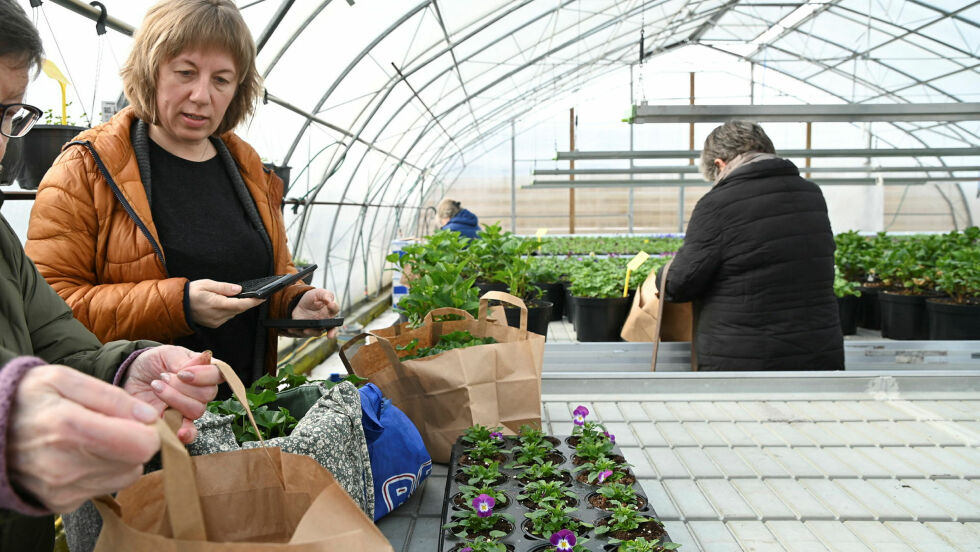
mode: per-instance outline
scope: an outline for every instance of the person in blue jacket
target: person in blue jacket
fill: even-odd
[[[438,206],[437,211],[440,221],[441,229],[446,230],[458,231],[462,236],[470,238],[478,238],[477,233],[480,229],[477,216],[469,210],[462,208],[460,202],[446,198],[441,201]]]

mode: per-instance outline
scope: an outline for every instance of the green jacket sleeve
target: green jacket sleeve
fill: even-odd
[[[19,355],[33,355],[53,364],[64,364],[111,383],[121,363],[135,350],[158,345],[150,341],[116,341],[104,345],[78,321],[74,319],[69,307],[46,282],[26,254],[6,220],[2,219],[0,230],[0,252],[3,256],[0,268],[9,269],[6,279],[0,283],[0,299],[5,305],[0,317],[0,367]]]

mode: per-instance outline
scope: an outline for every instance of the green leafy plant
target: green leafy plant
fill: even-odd
[[[429,272],[420,275],[411,281],[407,294],[399,300],[395,310],[406,315],[408,322],[414,327],[421,325],[426,314],[432,310],[443,307],[454,307],[469,312],[474,317],[478,315],[479,301],[479,289],[474,287],[475,275],[464,278],[463,273],[467,268],[466,260],[453,263],[439,263]]]
[[[490,537],[478,537],[474,539],[463,543],[460,549],[461,552],[507,552],[506,546],[502,543]]]
[[[508,252],[514,250],[516,241],[524,241],[509,232],[505,232],[499,224],[485,224],[483,230],[478,232],[479,239],[470,242],[468,250],[470,257],[469,271],[480,281],[489,282],[495,282],[497,273],[506,270],[508,264],[511,260]]]
[[[311,382],[305,375],[295,373],[293,365],[287,365],[279,370],[278,376],[265,375],[254,382],[246,392],[246,399],[261,433],[261,439],[267,439],[289,435],[298,422],[284,407],[269,408],[277,399],[277,391],[284,391]],[[245,409],[235,396],[221,401],[212,401],[206,406],[209,411],[222,416],[233,415],[232,428],[239,443],[259,440],[260,436],[255,431],[247,417]],[[353,374],[339,381],[348,381],[357,386],[362,385],[366,380]],[[340,382],[320,381],[329,389]]]
[[[502,477],[498,462],[492,462],[488,464],[475,464],[462,467],[461,470],[466,478],[468,484],[474,486],[494,486]]]
[[[531,521],[531,532],[537,535],[546,536],[556,533],[564,529],[576,532],[584,528],[592,528],[591,524],[572,518],[570,514],[578,510],[577,508],[567,506],[564,502],[551,500],[547,500],[541,504],[539,509],[525,513],[525,517]]]
[[[501,282],[508,286],[509,293],[527,302],[532,300],[542,295],[539,287],[532,284],[532,262],[528,256],[535,247],[535,242],[514,238],[505,241],[501,247],[501,254],[505,256],[503,265],[493,273],[492,280]]]
[[[503,538],[507,533],[495,528],[501,520],[514,524],[514,518],[508,513],[493,513],[493,508],[496,502],[494,498],[487,495],[480,495],[472,501],[472,510],[456,511],[452,514],[453,520],[443,525],[443,529],[448,529],[457,536],[464,538],[474,534],[483,533],[492,538]]]
[[[641,523],[645,522],[654,518],[639,514],[637,510],[629,506],[620,504],[612,510],[611,515],[606,523],[601,525],[597,525],[595,529],[596,534],[603,534],[612,531],[631,531],[637,529]]]
[[[496,444],[492,441],[480,441],[473,445],[473,447],[467,450],[466,453],[470,460],[476,462],[481,462],[485,464],[493,461],[497,456],[501,454],[500,450]]]
[[[577,498],[576,493],[564,486],[563,482],[557,481],[534,480],[527,483],[520,494],[516,495],[516,500],[521,500],[530,499],[531,502],[538,503],[542,503],[547,500],[563,500],[566,498]]]
[[[489,428],[479,424],[476,424],[466,429],[461,436],[463,443],[475,444],[479,442],[494,439],[494,434],[500,434],[503,429],[500,425],[494,428]]]
[[[936,283],[938,288],[946,293],[958,304],[963,304],[980,301],[980,246],[974,245],[949,252],[948,256],[941,259],[936,263]]]
[[[855,281],[850,281],[844,278],[839,269],[835,265],[835,276],[833,286],[834,292],[837,297],[856,296],[861,296],[860,285]]]
[[[539,429],[528,424],[524,424],[519,428],[518,437],[519,443],[522,445],[534,445],[542,443],[546,443],[551,446],[550,442],[546,440],[544,432]]]
[[[558,478],[562,476],[563,470],[553,462],[549,461],[547,462],[530,464],[525,467],[518,476],[521,480],[530,481]]]
[[[448,333],[440,336],[437,342],[431,347],[419,347],[419,343],[418,339],[413,339],[408,343],[402,346],[396,346],[396,350],[400,352],[407,352],[406,356],[401,356],[401,360],[408,360],[422,358],[437,355],[449,350],[496,343],[495,338],[489,336],[484,338],[475,337],[470,332],[463,330]]]
[[[575,447],[576,455],[585,460],[594,460],[608,455],[614,449],[614,443],[604,434],[597,434],[589,432],[582,435]]]
[[[463,499],[468,503],[482,494],[490,496],[494,498],[498,507],[503,507],[507,501],[506,495],[501,491],[493,486],[484,484],[479,486],[469,485],[460,485],[459,490]]]
[[[542,442],[526,445],[522,444],[515,447],[511,450],[515,463],[513,464],[522,466],[542,462],[543,460],[554,447],[548,441],[540,441]]]
[[[604,484],[617,482],[627,475],[621,471],[630,464],[620,464],[609,457],[604,456],[572,468],[572,472],[585,471],[586,475],[586,479],[589,483]]]
[[[618,543],[617,552],[664,552],[678,549],[682,546],[678,543],[668,542],[660,542],[659,540],[649,541],[642,537],[625,541],[619,541],[615,539],[610,539],[610,542],[614,544]]]
[[[613,482],[598,488],[597,493],[607,499],[607,501],[630,507],[636,509],[639,503],[636,493],[632,486],[616,482]]]

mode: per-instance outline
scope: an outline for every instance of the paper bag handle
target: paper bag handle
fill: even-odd
[[[474,320],[474,317],[467,311],[453,307],[441,307],[432,310],[426,314],[423,320],[423,324],[428,324],[432,322],[434,317],[450,314],[460,315],[466,320]]]
[[[674,259],[670,259],[665,265],[661,274],[660,280],[657,287],[660,294],[660,299],[657,306],[657,313],[653,336],[653,350],[650,371],[656,371],[656,365],[661,337],[660,335],[663,317],[665,298],[666,294],[665,285],[669,269]],[[641,290],[637,290],[638,294]]]
[[[490,300],[495,300],[505,302],[517,307],[521,310],[520,321],[519,328],[523,331],[527,331],[527,325],[528,313],[526,305],[521,299],[505,292],[497,291],[488,291],[480,298],[479,305],[479,322],[486,323]]]
[[[348,349],[358,342],[370,337],[375,338],[378,342],[382,344],[382,349],[385,353],[390,363],[396,366],[399,362],[398,356],[390,342],[385,338],[371,332],[364,332],[350,339],[340,347],[339,352],[341,360],[349,375],[356,375],[346,353]]]

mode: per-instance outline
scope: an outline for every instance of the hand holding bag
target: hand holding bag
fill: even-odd
[[[340,349],[341,357],[349,372],[368,379],[380,388],[387,397],[412,420],[422,437],[434,462],[449,462],[451,448],[457,437],[470,425],[502,426],[515,434],[523,424],[540,425],[541,405],[541,373],[545,337],[527,331],[527,308],[520,299],[502,292],[488,292],[480,299],[479,318],[475,320],[466,312],[463,320],[433,321],[432,315],[448,312],[443,308],[429,313],[423,326],[386,339],[373,334],[362,334],[350,340]],[[494,337],[497,343],[450,350],[431,357],[402,361],[395,349],[417,339],[419,348],[433,346],[442,335],[463,329],[478,337]],[[521,308],[520,328],[496,325],[487,319],[489,300],[500,300]],[[375,340],[359,347],[353,355],[348,354],[351,347],[369,337]]]
[[[288,551],[292,552],[361,551],[392,551],[390,544],[327,470],[307,456],[284,453],[268,446],[191,458],[169,425],[159,420],[156,426],[161,437],[163,469],[144,476],[114,497],[104,496],[93,500],[105,523],[96,546],[96,552],[127,550],[162,552]],[[227,365],[218,364],[235,393],[245,405],[244,387]],[[169,421],[179,423],[179,414],[168,412]],[[254,420],[246,405],[246,414],[255,427]]]

